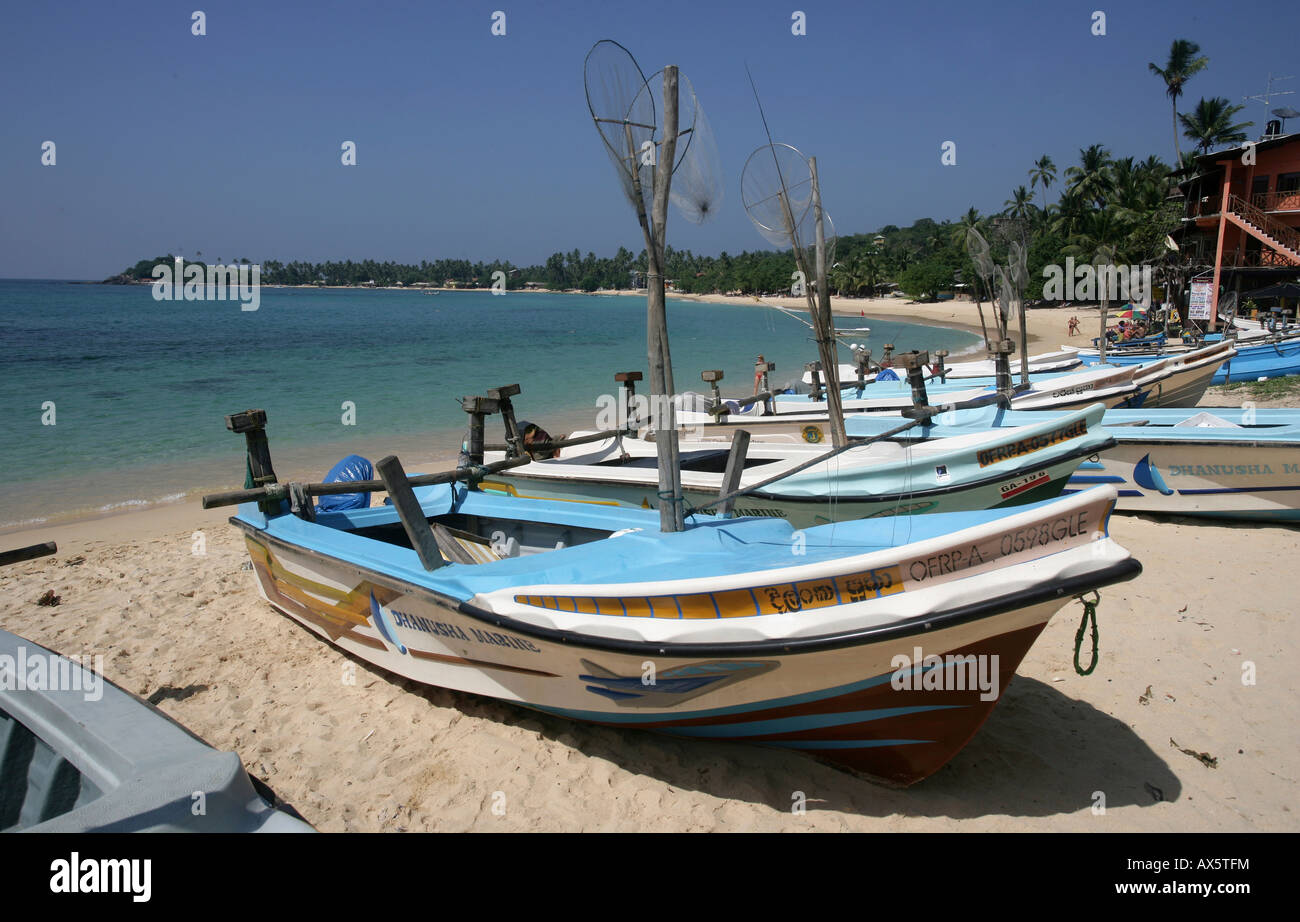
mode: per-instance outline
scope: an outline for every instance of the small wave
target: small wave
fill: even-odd
[[[46,517],[34,518],[4,522],[0,522],[0,530],[15,530],[42,524],[50,520]]]
[[[145,506],[149,505],[149,501],[138,499],[132,499],[114,503],[110,503],[99,507],[99,512],[109,512],[117,509],[131,507]]]

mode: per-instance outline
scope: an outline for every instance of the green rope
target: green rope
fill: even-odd
[[[1100,601],[1099,593],[1093,591],[1094,598],[1090,601],[1081,596],[1078,600],[1083,606],[1084,610],[1083,616],[1075,637],[1074,660],[1074,667],[1077,673],[1082,676],[1090,675],[1094,671],[1099,660],[1098,628],[1096,618],[1096,609]],[[1084,635],[1091,620],[1091,633],[1092,653],[1090,665],[1085,670],[1080,664],[1080,656]]]

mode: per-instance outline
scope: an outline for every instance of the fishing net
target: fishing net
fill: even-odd
[[[647,79],[629,52],[615,41],[605,39],[592,47],[583,66],[589,109],[618,175],[626,197],[635,206],[651,212],[655,174],[662,149],[661,102],[665,95],[662,69]],[[678,127],[669,197],[685,219],[701,225],[720,208],[723,186],[716,144],[712,130],[689,80],[678,73]]]
[[[720,208],[723,195],[722,175],[716,144],[711,127],[689,80],[679,72],[678,82],[679,130],[670,193],[670,199],[684,218],[694,224],[702,224],[711,218]],[[648,81],[652,89],[657,87],[662,99],[662,70]]]
[[[1027,286],[1027,266],[1026,251],[1019,242],[1012,240],[1009,244],[1008,274],[1012,298],[1007,316],[1008,321],[1014,320],[1018,318],[1024,291]]]
[[[755,150],[747,160],[741,178],[742,201],[748,215],[762,236],[778,248],[797,247],[808,242],[805,235],[810,228],[808,220],[813,211],[811,171],[807,159],[796,148],[785,144],[770,143]]]
[[[966,232],[966,244],[967,252],[976,265],[978,272],[985,282],[988,289],[992,292],[990,284],[993,274],[994,265],[990,253],[990,248],[987,241],[977,228],[971,226]]]
[[[616,171],[625,195],[634,208],[650,213],[653,194],[654,161],[656,157],[657,109],[655,95],[649,89],[645,76],[631,54],[620,43],[603,39],[591,48],[584,63],[584,79],[589,110]]]
[[[816,229],[815,208],[809,208],[797,233],[798,239],[803,248],[803,255],[807,265],[815,270],[816,264]],[[826,272],[830,272],[833,265],[837,239],[834,223],[829,213],[822,208],[825,261]]]

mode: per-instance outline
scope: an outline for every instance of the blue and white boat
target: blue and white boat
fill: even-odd
[[[496,698],[568,718],[702,739],[740,741],[798,751],[901,785],[919,781],[953,758],[983,723],[1046,621],[1072,597],[1136,576],[1141,568],[1106,530],[1116,493],[1107,487],[1011,509],[858,521],[798,530],[778,518],[690,518],[684,532],[660,532],[658,511],[510,497],[457,485],[417,486],[393,505],[326,511],[312,510],[296,485],[275,485],[296,498],[297,515],[276,501],[270,514],[247,502],[230,521],[244,533],[260,592],[273,607],[352,655],[414,681]],[[436,538],[438,560],[428,560],[422,527]]]
[[[1108,409],[1193,407],[1201,399],[1219,367],[1235,355],[1231,341],[1136,365],[1097,365],[1069,373],[1032,375],[1028,388],[1018,388],[1010,400],[1013,409],[1064,412],[1100,403]],[[703,395],[691,394],[689,407],[677,417],[704,439],[728,439],[737,428],[747,429],[756,441],[823,443],[830,435],[826,401],[812,401],[808,395],[787,395],[777,399],[777,413],[768,413],[760,403],[737,409],[719,421],[709,412],[713,402]],[[859,398],[857,388],[845,388],[844,401],[846,421],[859,416],[882,414],[893,417],[912,406],[912,389],[906,381],[874,382],[863,387]],[[976,379],[964,381],[926,384],[931,405],[989,402],[996,389],[991,380]]]
[[[756,440],[749,447],[738,486],[747,492],[736,500],[736,514],[775,516],[789,520],[796,528],[876,516],[978,510],[1025,503],[1058,495],[1082,462],[1115,444],[1100,423],[1104,408],[1098,403],[1089,408],[1038,420],[1015,431],[965,431],[949,438],[937,438],[918,443],[885,440],[851,448],[814,466],[798,470],[825,453],[825,446]],[[648,508],[659,507],[655,443],[623,436],[562,451],[559,458],[536,461],[483,479],[481,489],[525,497]],[[688,509],[715,501],[722,486],[729,447],[710,440],[691,441],[688,428],[681,443],[682,488]],[[1033,451],[1013,450],[1032,443]]]
[[[1242,520],[1286,522],[1300,521],[1300,409],[1246,409],[1171,410],[1107,410],[1101,422],[1118,443],[1093,461],[1084,461],[1065,487],[1069,491],[1087,489],[1103,483],[1118,489],[1118,508],[1123,511]],[[944,438],[960,432],[1016,427],[1053,415],[985,408],[947,412],[897,438]],[[846,419],[846,429],[852,437],[871,437],[899,423],[902,419],[862,415]]]
[[[1300,337],[1270,337],[1264,341],[1240,341],[1235,344],[1236,354],[1228,359],[1211,379],[1211,387],[1227,383],[1251,381],[1300,374]],[[1107,349],[1106,362],[1112,365],[1144,365],[1156,360],[1186,356],[1188,352],[1173,350],[1156,353],[1141,351]],[[1085,365],[1093,366],[1099,362],[1099,354],[1094,350],[1079,349],[1077,353]]]

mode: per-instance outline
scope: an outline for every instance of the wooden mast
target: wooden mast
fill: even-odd
[[[667,65],[663,71],[664,119],[662,148],[658,151],[655,166],[652,211],[650,225],[646,226],[643,209],[639,209],[647,245],[648,273],[647,316],[647,347],[652,407],[656,426],[659,484],[658,506],[660,511],[661,530],[671,532],[685,529],[679,463],[679,436],[676,428],[673,401],[674,393],[666,316],[664,268],[667,214],[673,166],[675,161],[678,126],[678,71],[675,65]]]
[[[841,448],[847,443],[838,370],[838,358],[826,271],[825,235],[816,158],[809,158],[815,223],[815,278],[817,290],[817,308],[813,314],[820,358],[826,378],[827,386],[828,414],[834,448]]]

